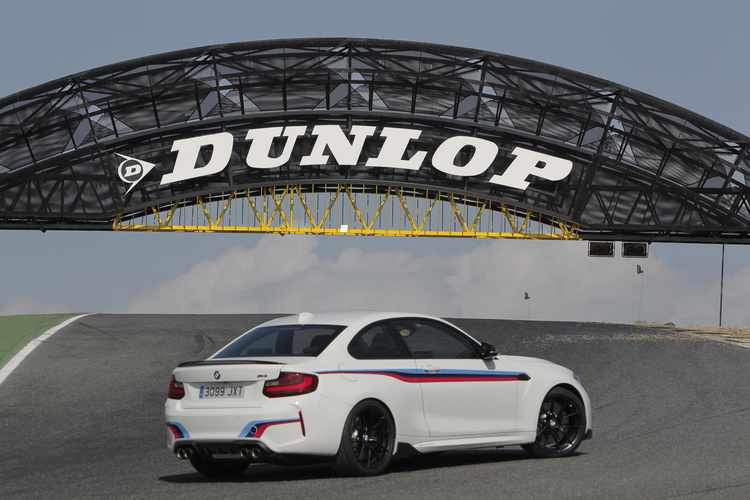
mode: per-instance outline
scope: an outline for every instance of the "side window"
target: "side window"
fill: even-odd
[[[478,346],[463,334],[447,325],[435,321],[418,319],[396,320],[392,321],[399,337],[404,341],[413,357],[419,359],[456,359],[479,358]]]
[[[380,322],[366,327],[353,338],[348,347],[349,352],[355,359],[402,359],[411,357],[405,344],[385,322]]]

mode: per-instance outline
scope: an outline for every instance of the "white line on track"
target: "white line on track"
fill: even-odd
[[[91,313],[83,314],[69,318],[47,330],[42,334],[30,341],[5,364],[0,370],[0,384],[2,384],[7,378],[21,363],[31,352],[43,342],[60,330],[81,318],[91,315]]]

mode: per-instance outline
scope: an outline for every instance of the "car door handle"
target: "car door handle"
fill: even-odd
[[[425,367],[423,370],[427,373],[436,373],[440,371],[440,368],[429,366],[431,367]]]

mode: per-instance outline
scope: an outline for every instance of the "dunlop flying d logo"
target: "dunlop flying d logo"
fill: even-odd
[[[118,164],[118,175],[123,182],[130,185],[125,194],[127,194],[144,178],[155,166],[155,164],[134,158],[123,154],[114,153],[123,160]]]
[[[376,136],[384,140],[377,156],[369,157],[362,168],[381,169],[419,170],[427,160],[429,152],[431,166],[442,173],[461,178],[483,175],[492,165],[499,153],[499,146],[494,141],[472,136],[455,136],[445,139],[431,151],[417,151],[405,160],[409,143],[420,138],[422,130],[392,127],[377,128],[373,126],[353,125],[349,131],[344,131],[340,125],[313,125],[310,135],[317,136],[311,150],[300,158],[299,166],[303,168],[326,165],[332,155],[339,166],[357,166],[365,141]],[[176,140],[172,143],[171,153],[176,153],[172,170],[161,177],[160,186],[218,174],[229,165],[235,143],[234,137],[229,131]],[[487,183],[523,190],[530,185],[530,176],[552,181],[560,181],[570,174],[573,164],[569,160],[516,146],[511,152],[513,160],[501,174],[495,173],[487,179]],[[250,143],[245,161],[247,167],[253,169],[269,169],[280,168],[289,162],[297,140],[308,133],[308,125],[259,128],[248,130],[244,139]],[[154,164],[117,153],[124,160],[118,165],[119,178],[130,185],[128,193],[154,168]],[[455,162],[463,148],[469,148],[472,152],[468,161],[460,165]],[[285,144],[280,155],[270,156],[273,141],[281,141]],[[199,154],[210,149],[210,157],[202,166],[198,164]]]

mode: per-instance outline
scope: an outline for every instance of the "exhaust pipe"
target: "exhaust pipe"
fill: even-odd
[[[241,448],[240,452],[243,458],[249,460],[256,461],[262,458],[262,451],[257,447],[250,447],[246,446]]]
[[[179,459],[184,460],[188,459],[193,455],[194,451],[192,447],[190,447],[184,446],[179,448],[175,451],[176,455]]]

